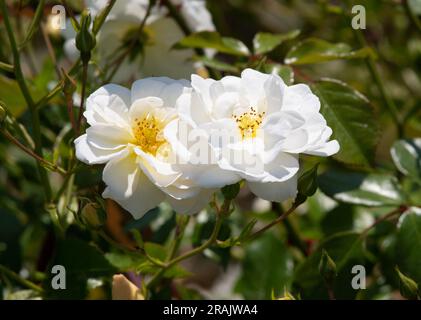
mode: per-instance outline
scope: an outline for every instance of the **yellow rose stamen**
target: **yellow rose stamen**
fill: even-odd
[[[241,134],[242,139],[255,138],[257,134],[257,131],[262,123],[265,112],[258,113],[252,106],[250,110],[240,115],[233,115],[233,117],[236,122]]]
[[[142,118],[135,118],[135,126],[133,129],[134,136],[136,141],[135,142],[143,151],[152,155],[156,156],[158,150],[166,141],[162,133],[164,128],[165,124],[156,117],[148,113],[147,115]]]

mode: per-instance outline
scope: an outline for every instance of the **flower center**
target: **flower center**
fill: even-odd
[[[258,113],[252,106],[250,110],[240,115],[233,115],[233,117],[236,122],[241,134],[242,140],[249,138],[255,138],[257,134],[257,131],[260,126],[262,122],[263,117],[266,112]]]
[[[142,118],[136,118],[135,121],[133,131],[136,142],[135,143],[145,152],[156,156],[158,150],[166,141],[162,133],[165,125],[163,121],[161,121],[153,115],[148,114]]]

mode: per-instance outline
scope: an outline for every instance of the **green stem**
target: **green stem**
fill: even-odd
[[[403,4],[406,12],[412,23],[415,27],[420,34],[421,32],[421,23],[417,15],[413,12],[408,0],[403,0]]]
[[[7,139],[18,147],[23,151],[32,157],[40,163],[54,171],[64,175],[67,173],[64,169],[48,161],[40,156],[34,152],[29,148],[25,146],[13,136],[8,132],[3,129],[0,129],[0,131],[5,137]]]
[[[390,97],[386,89],[381,76],[378,71],[376,63],[373,56],[369,55],[365,60],[368,69],[371,75],[379,90],[381,96],[387,109],[396,125],[399,137],[403,137],[403,129],[401,125],[401,121],[398,110],[394,102]],[[357,41],[361,47],[370,47],[367,42],[361,30],[357,30],[353,29],[354,34]]]
[[[215,225],[211,235],[209,239],[201,245],[167,262],[164,267],[155,274],[147,285],[147,289],[148,288],[154,287],[160,280],[164,275],[167,270],[176,264],[191,257],[199,254],[212,245],[216,242],[217,238],[226,215],[229,213],[231,201],[229,200],[225,200],[221,210],[217,213]]]
[[[294,204],[295,205],[292,205],[290,209],[289,209],[281,215],[276,219],[266,225],[259,230],[255,232],[245,239],[243,242],[247,242],[253,240],[258,237],[266,231],[284,220],[292,213],[294,212],[294,211],[298,206]]]
[[[175,234],[175,238],[171,249],[168,258],[169,261],[174,258],[178,250],[181,243],[182,239],[184,235],[185,229],[190,219],[190,216],[188,216],[179,224],[181,225],[177,226]]]
[[[384,215],[375,220],[372,224],[362,231],[360,237],[363,238],[368,235],[369,231],[373,229],[375,227],[382,222],[386,221],[391,218],[395,216],[403,214],[406,211],[407,207],[408,206],[402,206],[400,207],[395,209],[387,214]]]
[[[45,0],[40,0],[38,4],[37,8],[35,12],[34,18],[33,18],[29,27],[25,38],[19,47],[20,50],[26,46],[29,43],[36,32],[38,28],[43,15],[43,12],[45,4]]]
[[[5,0],[0,0],[1,10],[3,17],[10,44],[12,49],[14,69],[15,76],[29,109],[31,114],[35,146],[35,152],[40,155],[42,154],[42,145],[39,114],[36,109],[36,106],[33,100],[25,81],[21,67],[19,52],[9,18],[9,14],[6,5]],[[52,191],[46,170],[38,163],[38,170],[44,190],[47,202],[51,199]]]
[[[38,292],[38,293],[43,294],[44,290],[39,286],[28,280],[24,279],[17,274],[15,272],[0,264],[0,272],[4,274],[8,277],[14,280],[23,286]]]
[[[111,0],[108,5],[104,10],[105,10],[99,17],[98,24],[94,25],[93,30],[93,34],[96,35],[98,33],[106,19],[106,18],[112,9],[114,5],[116,2],[116,0]]]
[[[5,71],[8,72],[14,72],[14,66],[3,62],[0,62],[0,69]]]
[[[308,255],[306,243],[304,242],[294,226],[289,220],[287,217],[284,221],[284,225],[288,235],[288,237],[291,243],[296,247],[306,256]],[[279,212],[279,216],[283,214],[283,210],[282,206],[278,203],[277,202],[273,202],[272,204],[272,208],[275,212]]]
[[[88,63],[86,62],[84,62],[82,68],[82,82],[81,97],[81,101],[79,110],[79,114],[77,124],[77,133],[79,133],[81,128],[82,122],[82,118],[84,110],[84,103],[85,99],[87,82],[88,70]]]

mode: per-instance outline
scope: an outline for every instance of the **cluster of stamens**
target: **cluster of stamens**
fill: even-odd
[[[163,126],[161,122],[154,115],[148,114],[146,116],[140,119],[138,118],[135,119],[135,126],[133,129],[133,133],[136,141],[135,143],[145,152],[156,156],[158,149],[165,143],[165,139],[163,138],[162,133]]]
[[[262,123],[265,112],[259,113],[251,106],[250,111],[244,113],[240,115],[233,115],[233,117],[236,122],[241,134],[242,139],[255,138],[257,134],[257,131],[261,124]]]

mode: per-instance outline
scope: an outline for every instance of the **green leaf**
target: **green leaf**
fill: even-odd
[[[294,82],[294,72],[292,68],[288,66],[274,63],[266,63],[264,67],[264,71],[267,73],[271,73],[279,75],[287,85],[292,85]]]
[[[263,54],[271,51],[284,42],[296,38],[300,34],[300,30],[293,30],[287,33],[279,34],[266,33],[262,32],[256,34],[253,40],[254,54]]]
[[[19,272],[21,266],[22,260],[22,254],[21,250],[20,237],[24,227],[15,214],[11,212],[5,207],[0,207],[0,263],[7,266],[15,271]],[[4,199],[0,199],[4,206]]]
[[[151,242],[145,242],[144,247],[147,254],[153,258],[161,261],[165,261],[167,255],[165,247],[159,244]]]
[[[219,247],[224,248],[231,247],[237,245],[241,245],[244,240],[249,236],[253,228],[257,222],[257,219],[252,219],[244,228],[241,232],[239,236],[235,237],[228,238],[228,239],[224,241],[219,241],[218,239],[217,243]]]
[[[266,233],[259,238],[255,240],[246,247],[245,257],[242,263],[243,267],[241,276],[236,284],[235,291],[241,293],[245,299],[270,299],[273,289],[276,295],[281,295],[286,287],[289,286],[292,274],[292,266],[293,262],[291,257],[283,242],[270,233]]]
[[[249,51],[245,44],[240,41],[236,39],[225,37],[221,37],[219,33],[215,32],[204,31],[202,32],[194,33],[184,38],[173,46],[175,49],[196,48],[204,49],[207,48],[214,49],[222,53],[234,55],[245,56],[249,55]]]
[[[358,291],[351,288],[351,280],[354,276],[351,271],[354,265],[364,265],[365,257],[363,241],[358,233],[350,232],[342,232],[334,235],[322,241],[316,251],[301,264],[296,269],[294,275],[294,287],[300,292],[302,299],[325,299],[328,297],[326,288],[323,278],[319,272],[319,264],[321,260],[323,250],[327,251],[331,259],[335,261],[337,275],[334,282],[333,290],[337,299],[353,299]]]
[[[333,284],[333,282],[337,274],[337,270],[335,262],[331,258],[326,250],[322,249],[321,260],[320,258],[319,267],[319,272],[325,281],[325,282],[329,284]]]
[[[203,56],[204,57],[195,57],[194,60],[202,62],[205,66],[219,71],[229,72],[233,73],[237,73],[239,72],[239,68],[231,64],[228,64],[223,62],[216,59]]]
[[[319,164],[318,162],[316,165],[301,174],[298,179],[298,184],[297,188],[299,193],[307,197],[313,196],[315,192],[316,192],[318,187],[317,180],[317,171]]]
[[[398,227],[398,231],[395,261],[402,273],[416,281],[419,285],[421,282],[421,209],[417,208],[410,208],[401,216]]]
[[[359,50],[353,51],[349,45],[344,43],[331,43],[322,39],[310,38],[301,42],[290,50],[286,56],[285,63],[288,64],[298,65],[319,63],[341,59],[348,59],[365,58],[369,56],[374,56],[373,51],[369,48],[364,48]]]
[[[6,105],[8,110],[13,116],[17,118],[22,115],[25,111],[27,107],[26,102],[16,81],[0,75],[0,95],[1,99]],[[43,94],[40,90],[38,90],[31,86],[29,86],[30,93],[36,101],[41,98]]]
[[[50,270],[46,273],[50,275],[45,281],[43,286],[47,291],[47,297],[51,299],[82,299],[86,297],[87,291],[87,282],[88,278],[96,277],[109,276],[115,273],[116,269],[110,264],[101,252],[94,247],[83,241],[78,239],[67,239],[59,242],[57,246],[55,255],[53,259],[50,263]],[[54,265],[62,265],[66,271],[66,290],[54,290],[51,286],[51,282],[54,275],[49,272]]]
[[[135,271],[140,265],[146,261],[146,258],[137,254],[132,254],[125,252],[119,252],[115,252],[105,253],[105,257],[110,264],[116,268],[121,272]]]
[[[401,191],[397,180],[394,176],[386,174],[368,174],[335,169],[326,171],[318,178],[320,190],[328,196],[333,198],[338,201],[359,205],[375,207],[378,206],[398,206],[404,203],[404,196]]]
[[[230,200],[231,200],[235,199],[238,194],[240,190],[240,183],[234,183],[236,184],[228,185],[227,185],[222,188],[221,189],[222,194],[224,195],[225,199]]]
[[[417,300],[418,298],[418,284],[412,279],[408,277],[401,272],[398,267],[396,267],[396,271],[398,275],[399,279],[400,292],[403,297],[407,299],[413,300]]]
[[[333,133],[332,139],[338,140],[340,147],[340,152],[333,156],[336,159],[345,163],[358,166],[370,166],[373,160],[377,139],[377,125],[372,108],[368,101],[358,92],[346,85],[338,81],[330,80],[323,80],[312,85],[313,92],[319,97],[321,104],[321,112],[332,129]]]
[[[416,181],[421,182],[421,138],[410,140],[400,140],[395,142],[391,150],[391,155],[394,162],[399,171],[406,175],[410,178]]]

